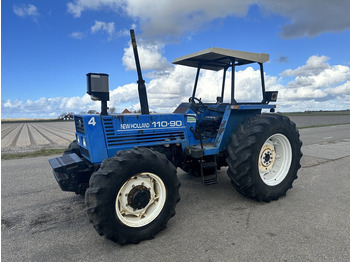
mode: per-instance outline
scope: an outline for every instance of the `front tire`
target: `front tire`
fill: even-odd
[[[175,206],[180,201],[179,191],[180,183],[176,174],[176,169],[164,155],[155,151],[145,148],[140,148],[120,152],[115,156],[103,161],[99,170],[92,175],[90,179],[90,186],[87,190],[85,196],[88,214],[90,219],[98,233],[113,241],[123,245],[129,243],[137,243],[143,240],[153,238],[156,233],[165,228],[168,221],[171,217],[175,215]]]
[[[79,145],[78,145],[76,140],[75,140],[71,142],[68,147],[64,152],[63,154],[69,154],[74,153],[78,155],[79,157],[83,157],[82,156],[80,152],[80,148]]]
[[[300,160],[302,156],[301,149],[302,142],[300,141],[299,134],[294,123],[290,121],[288,117],[276,114],[262,114],[249,119],[244,124],[240,125],[236,133],[232,135],[232,142],[228,149],[229,155],[226,160],[229,167],[228,172],[232,184],[238,192],[247,197],[260,201],[269,202],[285,195],[288,189],[292,188],[292,184],[297,177],[297,171],[301,167]]]

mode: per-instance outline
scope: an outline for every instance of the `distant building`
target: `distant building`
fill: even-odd
[[[124,112],[123,110],[122,114],[126,114],[131,113],[128,109],[124,109]]]

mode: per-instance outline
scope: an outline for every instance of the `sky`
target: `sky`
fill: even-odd
[[[129,29],[135,29],[141,65],[147,89],[150,111],[163,113],[172,112],[183,101],[187,101],[191,94],[197,69],[171,64],[175,58],[213,47],[270,54],[270,61],[264,64],[266,90],[278,91],[277,111],[284,112],[314,110],[350,110],[350,54],[349,50],[350,36],[350,0],[279,0],[176,0],[64,0],[58,1],[36,0],[7,0],[1,2],[1,118],[54,118],[65,112],[79,113],[94,110],[100,111],[100,104],[91,100],[86,91],[86,73],[109,73],[110,100],[108,105],[120,113],[126,108],[133,110],[139,109],[135,64],[131,47]],[[236,79],[237,101],[260,101],[260,72],[257,66],[237,67]],[[204,101],[213,102],[220,93],[222,72],[202,71],[196,96]],[[230,97],[229,89],[226,84],[225,101]],[[227,74],[226,83],[230,83],[231,74]]]

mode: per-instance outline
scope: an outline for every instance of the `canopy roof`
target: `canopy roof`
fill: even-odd
[[[182,65],[199,68],[198,67],[211,70],[218,71],[228,66],[232,63],[233,59],[235,59],[235,65],[240,65],[252,63],[263,63],[269,61],[269,54],[261,53],[256,53],[241,51],[219,48],[214,47],[175,59],[172,64],[177,64]]]

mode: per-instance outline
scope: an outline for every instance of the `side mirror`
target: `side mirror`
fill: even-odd
[[[87,76],[87,92],[91,97],[92,100],[97,101],[109,101],[109,82],[108,78],[109,76],[108,74],[94,73],[89,73],[85,76]]]

